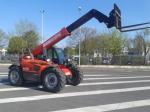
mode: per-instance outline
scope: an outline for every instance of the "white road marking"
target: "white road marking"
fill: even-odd
[[[0,72],[0,75],[7,75],[9,73],[7,72]]]
[[[84,77],[98,77],[100,78],[86,78],[84,79],[88,80],[92,79],[90,80],[95,79],[118,79],[119,77],[122,78],[135,78],[133,77],[137,78],[141,78],[150,77],[150,76],[126,76],[124,75],[120,76],[109,74],[98,74],[96,75],[92,74],[88,74],[86,75],[85,73]],[[0,77],[8,77],[8,73],[0,73]],[[112,76],[110,77],[105,77],[107,78],[103,77],[99,77],[100,76]]]
[[[146,99],[148,100],[141,100],[137,101],[125,102],[120,103],[108,104],[104,105],[92,106],[79,108],[71,109],[64,110],[54,111],[52,112],[104,112],[117,110],[122,109],[136,108],[137,107],[150,106],[150,99]]]
[[[104,76],[114,76],[111,74],[82,74],[86,77],[91,77]]]
[[[8,75],[0,75],[0,77],[8,77]]]
[[[32,96],[20,97],[8,98],[4,98],[0,99],[0,104],[8,103],[17,102],[24,102],[31,101],[44,100],[58,98],[64,98],[68,97],[81,96],[94,95],[112,93],[128,92],[135,91],[150,90],[150,86],[145,86],[147,87],[140,87],[128,88],[118,89],[102,90],[92,91],[76,92],[66,93],[62,93],[47,95],[42,95]]]
[[[0,92],[12,91],[23,90],[28,90],[30,88],[20,87],[16,88],[18,87],[14,88],[4,88],[0,89]]]
[[[130,79],[139,78],[146,78],[150,77],[150,76],[131,76],[127,77],[102,77],[98,78],[100,77],[96,78],[85,78],[82,80],[93,80],[106,79],[125,79],[132,78]]]
[[[120,84],[133,83],[146,82],[150,82],[150,80],[137,80],[135,81],[122,81],[108,82],[100,82],[94,83],[96,82],[92,83],[82,83],[79,85],[77,86],[86,86],[99,85],[105,85],[116,84]],[[32,89],[36,89],[40,87],[28,87],[30,88],[24,87],[17,87],[15,88],[4,88],[0,89],[0,92],[13,91],[25,90]],[[71,85],[66,85],[66,87],[69,87]],[[5,84],[1,83],[0,83],[2,85],[6,84],[4,83]],[[40,88],[42,88],[41,86]]]
[[[132,83],[145,82],[150,82],[150,80],[136,80],[134,81],[120,81],[108,82],[104,82],[90,83],[82,83],[78,86],[87,86],[90,85],[88,86],[93,85],[103,85],[116,84],[121,84],[128,83]]]

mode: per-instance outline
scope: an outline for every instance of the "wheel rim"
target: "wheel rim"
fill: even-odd
[[[19,73],[16,71],[12,71],[10,74],[10,81],[14,84],[16,84],[19,79]]]
[[[47,74],[45,78],[45,82],[46,86],[50,89],[53,89],[55,86],[56,88],[56,86],[58,82],[57,76],[53,73],[48,73],[50,74]]]

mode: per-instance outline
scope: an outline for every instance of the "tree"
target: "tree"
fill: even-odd
[[[26,48],[30,48],[31,50],[37,46],[38,45],[38,41],[39,37],[38,33],[32,30],[31,31],[25,32],[24,35],[21,36],[23,40],[27,43],[26,46],[27,44]]]
[[[22,53],[22,50],[26,48],[27,44],[26,43],[23,39],[24,38],[16,37],[12,37],[11,39],[10,37],[8,48],[8,52],[14,54],[18,54]]]
[[[146,64],[146,58],[148,51],[149,53],[150,47],[150,41],[148,37],[150,36],[150,30],[148,29],[143,30],[145,31],[137,32],[137,33],[135,37],[136,43],[137,45],[135,47],[138,52],[140,51],[142,55],[143,52],[144,56],[144,64]]]
[[[36,25],[34,23],[30,22],[27,20],[21,20],[15,24],[15,33],[17,36],[21,36],[25,34],[26,32],[35,31],[36,33],[37,30]]]
[[[135,37],[133,46],[135,51],[137,55],[142,55],[143,51],[143,43],[144,41],[142,35],[139,33],[137,33]]]
[[[21,21],[17,23],[15,29],[16,27],[15,31],[16,29],[15,33],[16,31],[15,35],[10,35],[10,41],[8,47],[8,51],[11,53],[19,53],[23,50],[21,49],[26,49],[28,48],[32,50],[34,48],[38,45],[39,35],[36,29],[36,27],[33,23],[26,21]],[[15,43],[16,42],[18,43]]]
[[[85,56],[89,55],[93,55],[95,53],[93,52],[97,50],[97,44],[98,46],[97,41],[98,40],[96,36],[95,37],[93,36],[94,37],[89,37],[89,38],[82,41],[81,44],[81,53],[85,55]]]
[[[64,51],[66,55],[70,57],[71,56],[75,55],[75,48],[70,47],[66,47],[65,49],[64,47]]]
[[[0,28],[0,47],[4,47],[6,43],[7,39],[5,32],[3,32]]]
[[[101,52],[102,56],[103,57],[104,57],[109,53],[110,45],[110,35],[107,33],[102,33],[98,38],[98,42],[97,40],[98,44],[97,42],[98,46],[98,51]]]
[[[119,32],[115,31],[112,31],[110,34],[110,44],[109,42],[110,46],[110,49],[108,49],[109,53],[110,53],[114,56],[121,54],[122,49],[124,45],[122,36]]]
[[[123,35],[117,31],[115,30],[113,30],[108,33],[104,33],[100,35],[99,40],[99,49],[101,50],[102,54],[106,55],[108,53],[113,55],[111,56],[115,56],[120,54],[122,50],[122,48],[123,48],[125,44],[124,42],[125,42],[123,38]]]
[[[88,48],[90,48],[87,46],[90,46],[89,41],[89,39],[95,37],[97,35],[97,31],[95,29],[87,27],[82,27],[80,28],[79,28],[73,32],[72,31],[72,35],[70,37],[68,41],[70,41],[67,43],[69,43],[68,45],[69,47],[73,47],[77,49],[78,49],[79,43],[79,39],[80,41],[81,48],[81,52],[83,55],[87,55],[87,54],[89,50]]]

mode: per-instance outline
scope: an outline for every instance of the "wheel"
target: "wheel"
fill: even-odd
[[[46,70],[46,72],[42,75],[44,75],[43,78],[43,86],[45,89],[47,91],[56,93],[62,90],[64,87],[66,83],[66,78],[62,71],[56,68],[50,68],[52,69]]]
[[[77,68],[78,67],[73,64],[71,64],[68,66],[72,73],[72,76],[67,78],[67,84],[75,86],[79,85],[83,80],[83,75],[79,69]]]
[[[8,77],[9,81],[11,84],[11,85],[15,86],[19,86],[23,85],[24,81],[23,79],[22,72],[19,67],[14,67],[10,69]]]

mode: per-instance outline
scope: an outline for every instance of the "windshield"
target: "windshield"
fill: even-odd
[[[59,59],[59,61],[62,65],[63,63],[66,59],[65,54],[64,56],[64,51],[60,48],[55,48]]]

